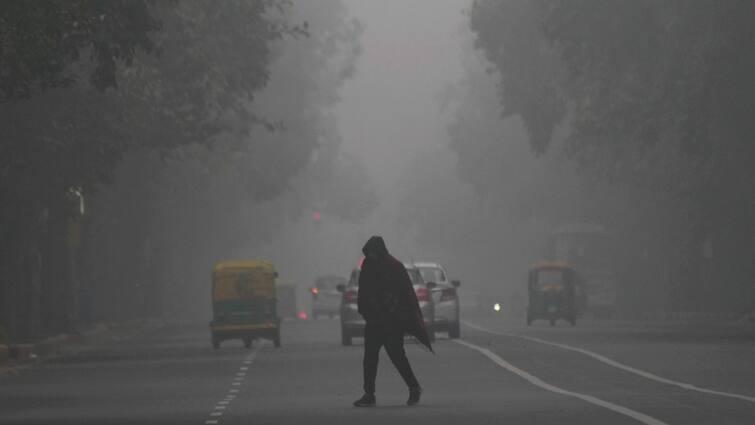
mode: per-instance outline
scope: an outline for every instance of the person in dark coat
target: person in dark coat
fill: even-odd
[[[419,304],[413,286],[405,268],[401,262],[389,254],[384,242],[380,236],[372,236],[362,248],[365,257],[359,277],[358,310],[366,321],[363,365],[364,383],[364,395],[353,404],[358,407],[374,406],[376,401],[375,396],[375,385],[380,347],[384,346],[392,362],[409,388],[408,405],[418,404],[422,390],[413,372],[404,350],[404,335],[408,334],[415,337],[432,351]]]

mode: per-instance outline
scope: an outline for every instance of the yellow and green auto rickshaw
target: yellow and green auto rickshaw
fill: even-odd
[[[245,261],[226,261],[217,263],[212,270],[212,303],[213,319],[210,324],[212,344],[216,350],[224,340],[240,339],[248,349],[254,339],[262,338],[272,340],[276,348],[280,346],[280,320],[277,314],[276,301],[276,279],[278,274],[271,262],[258,260],[249,260]]]
[[[535,319],[544,319],[549,321],[552,327],[559,318],[567,320],[573,327],[584,309],[585,303],[584,291],[578,274],[571,266],[564,262],[539,262],[531,267],[528,276],[528,287],[529,301],[527,309],[527,321],[528,327]]]

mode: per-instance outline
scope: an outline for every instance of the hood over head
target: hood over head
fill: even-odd
[[[379,257],[384,257],[389,255],[387,248],[383,239],[381,236],[372,236],[366,243],[362,249],[363,254],[367,257],[371,253]]]

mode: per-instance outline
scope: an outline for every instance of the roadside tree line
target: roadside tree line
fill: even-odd
[[[620,301],[628,314],[644,311],[717,311],[741,315],[755,309],[755,166],[755,125],[750,115],[755,108],[755,87],[750,80],[755,68],[754,32],[755,4],[745,1],[626,1],[614,0],[538,1],[475,0],[468,12],[475,48],[485,56],[489,73],[496,81],[498,105],[484,104],[484,96],[467,96],[450,131],[453,149],[459,154],[459,173],[501,211],[525,221],[534,219],[552,225],[579,220],[604,223],[618,234],[624,280]],[[516,129],[521,127],[532,151],[542,159],[527,166],[536,172],[532,178],[517,164],[507,168],[502,165],[527,156],[515,151]],[[466,89],[473,91],[486,76],[471,76]]]
[[[196,298],[207,296],[202,286],[212,261],[254,246],[306,207],[311,191],[297,180],[324,187],[334,182],[329,177],[346,166],[359,182],[359,168],[348,167],[338,155],[339,140],[332,113],[340,84],[353,75],[361,26],[349,17],[339,0],[325,0],[318,9],[306,1],[266,0],[193,1],[172,2],[77,0],[40,2],[5,2],[0,8],[0,120],[0,322],[13,341],[72,330],[85,320],[115,320],[199,311]],[[348,215],[355,212],[340,210],[332,213]]]

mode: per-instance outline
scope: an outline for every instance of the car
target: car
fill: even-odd
[[[347,346],[352,345],[352,339],[355,337],[364,337],[365,322],[362,316],[358,312],[357,300],[359,287],[358,286],[360,269],[354,269],[347,284],[338,286],[338,290],[342,293],[340,308],[341,332],[341,339],[342,345]],[[411,265],[405,265],[406,269],[411,281],[418,299],[430,340],[434,342],[434,332],[431,330],[434,322],[434,301],[427,284],[425,283],[419,270],[415,267]]]
[[[332,318],[339,313],[340,304],[342,295],[337,290],[338,285],[346,284],[347,280],[343,276],[329,275],[318,277],[315,281],[314,285],[309,289],[312,297],[311,302],[311,315],[314,320],[321,316],[325,316]]]
[[[434,320],[432,328],[434,332],[447,332],[450,339],[455,339],[460,338],[461,334],[460,329],[460,302],[458,294],[458,288],[461,282],[457,280],[449,280],[447,271],[439,262],[414,262],[412,264],[421,274],[425,282],[433,282],[436,284],[431,293],[434,302],[435,308]]]

